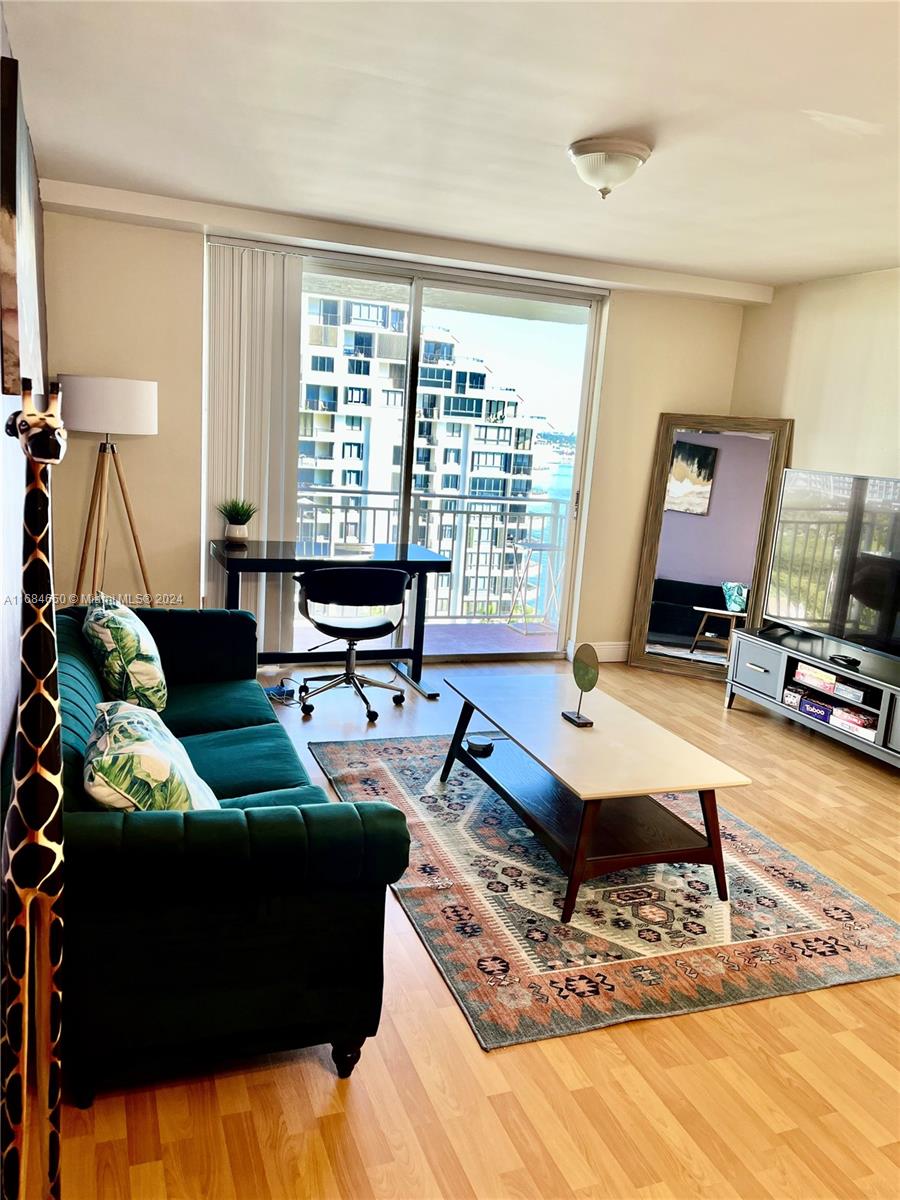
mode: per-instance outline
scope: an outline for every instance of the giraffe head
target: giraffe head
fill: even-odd
[[[35,406],[31,388],[31,380],[22,378],[22,409],[10,415],[6,424],[6,433],[12,437],[17,437],[26,456],[34,462],[51,466],[60,463],[65,455],[67,436],[60,414],[60,392],[58,383],[51,384],[46,409],[40,412]]]

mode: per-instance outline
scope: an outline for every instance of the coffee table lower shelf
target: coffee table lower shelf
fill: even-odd
[[[565,871],[569,881],[562,911],[562,922],[570,921],[581,882],[596,876],[652,863],[687,862],[712,865],[720,900],[728,899],[714,791],[699,792],[706,831],[702,833],[648,795],[581,800],[510,739],[497,739],[489,758],[476,758],[467,751],[461,737],[454,736],[441,776],[444,781],[457,760],[488,784],[522,819]]]

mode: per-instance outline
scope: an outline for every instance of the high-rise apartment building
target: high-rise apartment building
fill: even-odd
[[[439,577],[429,607],[434,615],[500,615],[514,593],[517,579],[517,546],[528,536],[524,502],[532,493],[535,431],[545,422],[526,413],[526,405],[514,387],[504,385],[482,358],[470,355],[451,330],[429,325],[422,332],[418,387],[410,398],[416,403],[411,537],[455,558],[453,576]],[[406,307],[376,299],[304,293],[298,475],[298,536],[342,542],[394,540],[399,516],[392,500],[400,491],[409,314]]]

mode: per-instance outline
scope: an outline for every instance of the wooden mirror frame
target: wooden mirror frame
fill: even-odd
[[[746,624],[747,629],[758,625],[762,615],[764,600],[763,594],[783,472],[789,464],[793,434],[793,420],[716,415],[660,413],[637,580],[628,657],[628,665],[713,679],[725,679],[728,665],[650,654],[646,650],[651,602],[660,542],[665,496],[675,431],[771,434],[772,443],[766,489],[764,494]]]

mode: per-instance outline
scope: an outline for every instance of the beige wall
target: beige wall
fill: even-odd
[[[198,602],[201,431],[202,235],[57,213],[46,214],[46,257],[51,371],[155,379],[159,382],[160,436],[121,441],[154,590],[182,593],[186,604]],[[584,567],[577,604],[577,638],[620,644],[627,641],[646,495],[658,416],[661,411],[728,412],[743,309],[732,303],[622,291],[609,301],[598,413],[591,451],[591,503],[585,530]],[[72,587],[95,458],[96,439],[86,435],[71,435],[68,457],[56,480],[57,586],[62,591]],[[112,592],[138,592],[141,580],[115,493],[106,588]]]
[[[46,255],[51,371],[155,379],[159,381],[160,432],[157,438],[121,440],[154,590],[183,593],[186,605],[198,602],[201,431],[202,235],[57,213],[46,214]],[[611,298],[593,462],[593,493],[585,538],[585,562],[577,625],[579,639],[623,643],[627,637],[647,486],[658,414],[662,411],[728,412],[742,308],[731,303],[622,291]],[[56,480],[57,569],[59,590],[72,587],[95,458],[96,439],[72,434],[68,457]],[[115,493],[106,588],[114,593],[140,591],[137,564],[128,544],[124,516]]]
[[[45,260],[51,372],[156,380],[159,386],[159,432],[157,437],[119,439],[153,591],[182,594],[185,606],[199,601],[199,542],[201,462],[203,235],[48,212],[45,216]],[[57,591],[69,591],[73,586],[99,439],[93,435],[70,433],[67,459],[54,477]],[[105,589],[112,594],[143,591],[120,496],[111,489],[109,550]]]
[[[795,417],[795,465],[898,474],[897,339],[900,272],[893,271],[778,289],[772,307],[742,307],[728,302],[631,291],[618,291],[610,298],[597,414],[589,452],[590,508],[584,530],[584,565],[576,600],[575,638],[613,645],[627,641],[657,418],[663,410]],[[50,212],[46,216],[46,258],[51,371],[157,379],[160,384],[160,435],[122,442],[155,590],[182,593],[186,604],[197,603],[199,555],[203,242],[200,234]],[[67,459],[55,481],[58,589],[71,588],[94,462],[95,439],[73,434]],[[114,503],[107,590],[139,591],[139,576],[119,503]]]
[[[628,640],[645,510],[659,414],[663,412],[729,413],[743,312],[740,305],[636,292],[618,292],[609,301],[590,485],[590,505],[585,532],[584,559],[575,625],[576,640],[620,644]]]
[[[746,309],[731,409],[734,413],[795,418],[793,466],[869,474],[900,475],[900,390],[898,386],[898,333],[900,329],[900,269],[811,282],[777,289],[771,306]]]

